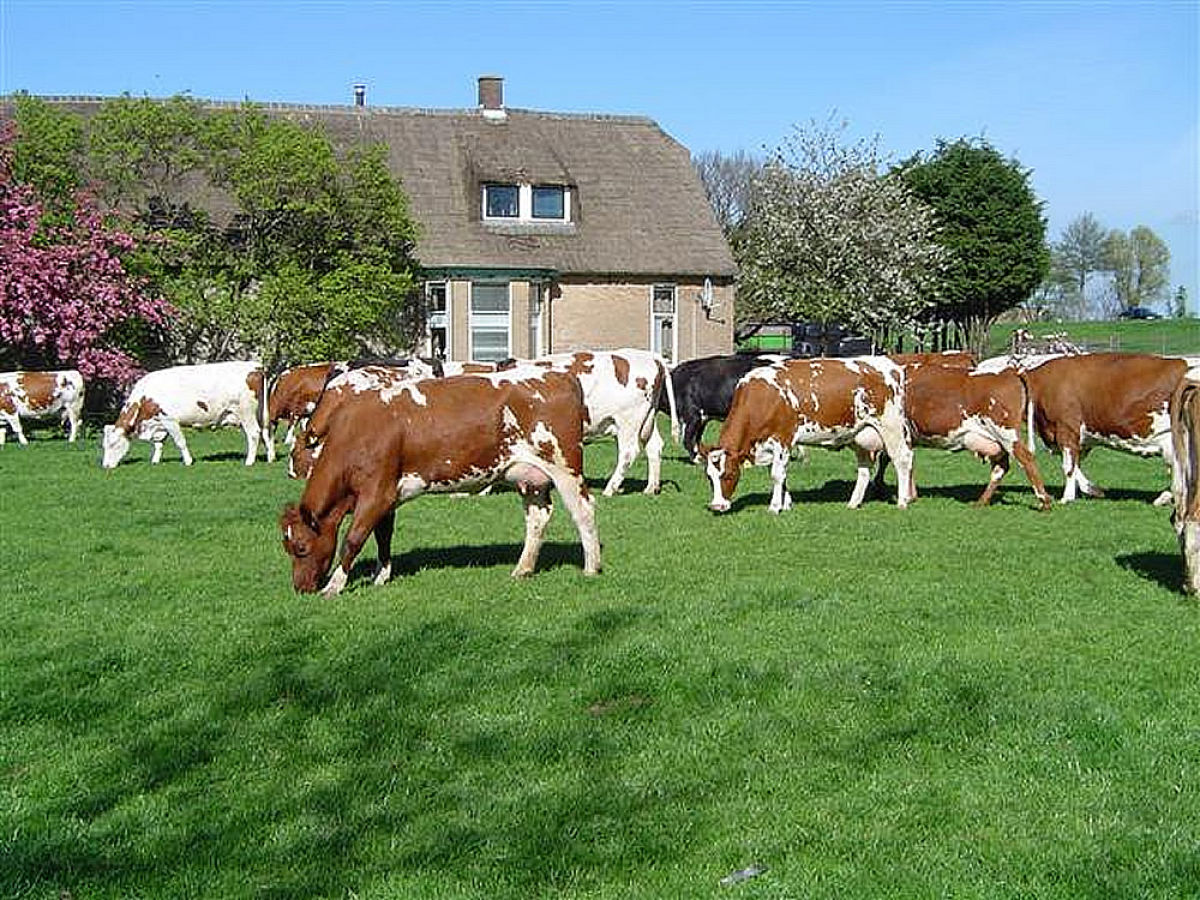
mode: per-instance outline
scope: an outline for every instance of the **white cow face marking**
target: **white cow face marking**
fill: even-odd
[[[111,469],[116,467],[127,453],[131,443],[125,432],[113,425],[106,425],[103,430],[102,443],[102,455],[101,464],[103,469]]]

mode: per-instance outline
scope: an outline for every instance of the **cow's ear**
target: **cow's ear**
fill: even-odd
[[[700,458],[707,458],[709,454],[715,447],[709,444],[701,443],[697,445],[697,452]]]

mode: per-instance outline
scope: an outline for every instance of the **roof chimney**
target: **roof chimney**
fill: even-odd
[[[357,83],[353,85],[354,97],[354,105],[357,107],[365,107],[366,84],[362,83]]]
[[[486,118],[505,118],[505,113],[503,99],[503,78],[498,76],[479,76],[478,81],[478,104]]]

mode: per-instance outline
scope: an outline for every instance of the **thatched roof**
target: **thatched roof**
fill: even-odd
[[[260,105],[264,112],[322,126],[337,146],[349,147],[361,143],[384,143],[389,149],[389,166],[401,180],[422,231],[416,255],[427,269],[551,269],[565,275],[732,278],[736,269],[686,149],[646,117],[548,113],[508,108],[502,116],[485,116],[481,110],[431,110],[396,107]],[[482,184],[496,181],[559,184],[572,188],[571,223],[484,223],[481,214]],[[78,112],[102,102],[97,98],[52,98]]]

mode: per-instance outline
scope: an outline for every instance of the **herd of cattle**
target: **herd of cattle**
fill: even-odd
[[[669,415],[673,435],[710,478],[713,512],[728,511],[743,467],[753,464],[770,468],[772,513],[791,508],[786,476],[789,459],[805,446],[854,449],[858,475],[848,505],[859,507],[874,483],[878,491],[888,461],[896,468],[897,506],[903,508],[917,496],[913,447],[971,451],[990,464],[990,476],[978,502],[987,505],[1015,458],[1044,510],[1052,505],[1034,455],[1034,435],[1062,458],[1065,504],[1081,494],[1103,495],[1080,467],[1092,446],[1107,446],[1144,456],[1162,455],[1172,482],[1155,503],[1175,505],[1173,519],[1184,557],[1187,590],[1200,593],[1200,358],[1111,353],[1000,357],[980,363],[968,352],[810,359],[738,355],[701,358],[670,367],[657,354],[629,349],[572,353],[504,363],[444,363],[417,359],[314,364],[288,369],[271,382],[257,362],[230,362],[174,367],[149,373],[134,385],[114,423],[103,428],[101,466],[116,468],[136,437],[152,442],[152,462],[159,462],[168,436],[192,465],[183,428],[240,424],[247,438],[246,465],[254,464],[261,441],[268,461],[275,459],[273,433],[280,422],[287,423],[288,475],[307,481],[299,502],[286,506],[279,523],[297,591],[340,593],[368,536],[374,535],[378,550],[377,584],[388,580],[396,506],[426,492],[477,492],[499,481],[512,485],[524,503],[526,534],[515,576],[533,572],[551,511],[551,488],[557,491],[579,531],[586,574],[598,573],[601,563],[593,500],[583,476],[583,444],[598,435],[615,435],[618,459],[603,493],[618,493],[631,464],[644,449],[648,463],[647,494],[660,491],[663,442],[656,414]],[[60,415],[76,440],[85,390],[78,371],[0,373],[0,445],[8,428],[25,445],[20,418]],[[706,423],[723,420],[715,446],[700,444]],[[332,572],[340,525],[347,515],[353,517]]]

